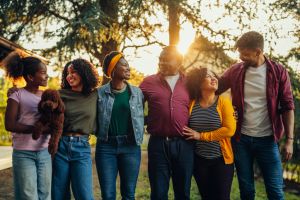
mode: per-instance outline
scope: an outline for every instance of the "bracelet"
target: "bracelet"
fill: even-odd
[[[294,140],[294,138],[292,137],[287,137],[288,140]]]

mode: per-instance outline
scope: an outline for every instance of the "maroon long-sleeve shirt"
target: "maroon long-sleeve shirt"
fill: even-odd
[[[267,107],[269,116],[272,126],[275,141],[277,141],[281,138],[284,133],[284,129],[282,119],[282,113],[290,110],[294,110],[294,104],[290,81],[288,73],[286,69],[281,65],[273,61],[269,60],[266,57],[265,60],[267,67],[267,88],[266,92],[267,100]],[[238,114],[238,120],[236,132],[235,136],[238,140],[241,133],[241,126],[243,121],[244,107],[244,84],[246,68],[243,63],[239,63],[234,65],[225,72],[222,76],[219,82],[219,88],[218,92],[221,93],[225,91],[230,88],[232,97],[232,104],[236,107]]]
[[[162,75],[158,73],[159,74],[152,75],[145,78],[141,84],[140,87],[144,95],[145,101],[149,102],[148,103],[148,111],[147,126],[147,130],[151,135],[160,136],[182,136],[182,128],[188,124],[189,114],[189,105],[190,101],[188,92],[185,85],[185,79],[183,75],[181,75],[177,82],[173,91],[172,92],[170,87]]]

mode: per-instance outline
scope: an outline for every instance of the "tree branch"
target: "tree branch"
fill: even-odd
[[[148,42],[144,44],[138,45],[126,45],[122,48],[122,52],[123,51],[128,48],[133,48],[137,49],[143,47],[149,46],[152,45],[157,44],[161,46],[167,46],[161,42],[157,41],[151,41],[153,42]]]
[[[60,15],[57,13],[49,9],[48,11],[49,13],[50,14],[54,16],[67,22],[68,24],[70,22],[68,18]]]

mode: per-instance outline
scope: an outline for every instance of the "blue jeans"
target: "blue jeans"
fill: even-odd
[[[193,142],[187,141],[183,138],[179,137],[168,139],[169,138],[150,136],[148,147],[148,170],[151,189],[151,200],[168,200],[169,181],[172,176],[174,195],[176,200],[186,200],[190,199],[190,192],[191,180],[193,172],[194,146]]]
[[[75,199],[86,200],[93,200],[92,174],[92,167],[91,150],[90,145],[88,141],[88,136],[80,136],[76,137],[72,136],[62,136],[59,142],[58,151],[55,155],[53,162],[52,192],[52,196],[53,200],[66,200],[71,199],[70,190],[70,183],[71,181],[72,191]]]
[[[235,163],[239,184],[240,192],[240,196],[242,200],[255,200],[255,194],[254,177],[253,164],[255,158],[262,173],[267,193],[268,199],[275,200],[280,200],[284,199],[283,188],[283,179],[281,161],[281,157],[279,151],[278,144],[274,140],[273,136],[263,137],[252,137],[245,135],[241,135],[240,141],[232,140],[232,144],[234,152],[235,159]]]
[[[107,141],[103,141],[97,140],[96,152],[95,156],[96,164],[101,191],[102,199],[105,200],[116,200],[116,181],[118,172],[120,176],[120,187],[121,195],[123,200],[131,200],[135,199],[135,190],[139,172],[141,157],[141,153],[140,146],[136,145],[135,142],[128,141],[126,136],[115,136],[117,137],[112,137]]]
[[[37,151],[17,150],[13,150],[13,157],[12,155],[13,163],[13,167],[14,189],[15,199],[20,200],[35,200],[40,199],[47,200],[51,200],[51,178],[52,170],[51,161],[51,157],[47,149],[43,149],[45,150]]]

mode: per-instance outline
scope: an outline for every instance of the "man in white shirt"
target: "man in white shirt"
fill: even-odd
[[[254,200],[255,196],[254,176],[253,167],[254,160],[256,160],[259,166],[263,176],[267,194],[269,199],[274,200],[279,200],[284,199],[283,190],[283,182],[281,162],[281,158],[278,146],[278,142],[285,133],[286,136],[283,151],[283,159],[287,160],[291,159],[293,152],[294,105],[289,76],[287,70],[279,64],[266,58],[263,53],[264,39],[262,35],[256,32],[252,31],[244,34],[237,40],[236,47],[240,54],[240,58],[243,62],[235,64],[224,73],[220,80],[219,89],[220,94],[230,88],[232,96],[232,103],[236,108],[238,115],[237,129],[235,137],[232,141],[235,159],[235,164],[239,181],[240,195],[241,199]]]

